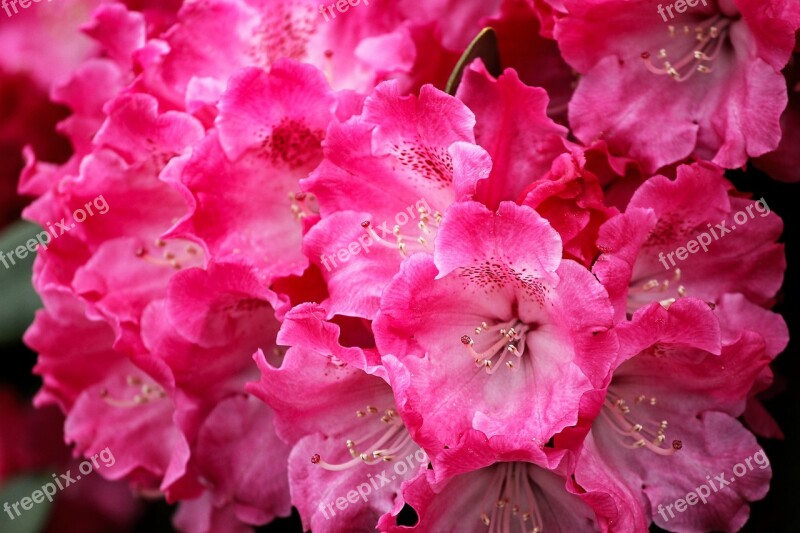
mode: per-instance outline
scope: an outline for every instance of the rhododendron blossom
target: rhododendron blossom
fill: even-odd
[[[37,251],[31,279],[42,306],[24,336],[42,384],[32,403],[63,412],[63,438],[78,459],[113,449],[115,463],[97,473],[144,498],[174,504],[173,527],[188,533],[247,532],[274,522],[280,530],[327,532],[647,532],[652,525],[671,531],[738,531],[783,465],[780,457],[766,459],[766,438],[784,438],[782,414],[772,410],[784,379],[773,362],[789,343],[789,327],[772,308],[795,300],[782,289],[787,267],[782,197],[752,180],[754,165],[782,182],[796,181],[799,8],[790,0],[708,0],[664,22],[655,5],[636,0],[355,1],[249,0],[95,1],[69,7],[39,3],[0,27],[0,42],[15,50],[30,50],[32,37],[60,29],[80,40],[31,60],[0,61],[0,76],[14,81],[3,93],[22,97],[28,78],[37,85],[0,130],[4,149],[13,152],[18,193],[32,197],[23,217],[44,228],[65,220],[94,198],[105,198],[108,213],[86,219]],[[687,494],[756,454],[766,460],[695,506]],[[0,480],[40,465],[37,458],[0,438]],[[25,426],[17,406],[0,397],[0,419]],[[40,113],[58,126],[25,123]],[[2,189],[0,208],[19,202]],[[52,17],[63,11],[72,15],[60,25]]]
[[[542,446],[559,431],[577,422],[583,394],[604,387],[617,349],[612,309],[607,293],[587,269],[570,260],[562,260],[559,235],[533,209],[504,202],[495,214],[476,202],[454,204],[444,215],[434,256],[417,255],[406,261],[381,300],[381,312],[375,322],[376,345],[383,354],[397,395],[405,408],[423,420],[420,432],[433,436],[446,447],[472,428],[490,435],[515,435],[521,448]]]
[[[766,3],[747,0],[715,1],[692,9],[665,24],[650,3],[613,0],[567,0],[562,4],[566,14],[556,22],[555,36],[568,63],[584,75],[570,104],[570,121],[578,137],[586,143],[598,138],[608,139],[613,149],[639,159],[649,171],[691,157],[707,159],[727,168],[740,167],[751,157],[762,155],[777,148],[781,135],[779,118],[787,102],[786,82],[779,72],[787,62],[794,46],[794,35],[800,26],[800,12],[791,6],[791,0],[770,0]]]

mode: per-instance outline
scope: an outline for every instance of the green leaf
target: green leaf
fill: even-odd
[[[19,246],[23,246],[38,233],[42,231],[38,226],[24,221],[18,221],[6,229],[0,236],[0,252],[4,261],[0,261],[0,344],[19,341],[22,335],[33,319],[35,311],[41,307],[41,303],[31,284],[32,268],[35,253],[28,253],[24,259],[19,259],[17,254],[13,254],[13,264],[9,254]]]
[[[46,499],[39,503],[31,502],[32,508],[25,510],[20,505],[16,506],[21,515],[18,517],[12,506],[26,497],[31,498],[32,493],[37,490],[41,490],[42,486],[48,483],[51,479],[45,475],[38,476],[28,476],[16,478],[0,488],[0,530],[4,533],[37,533],[43,530],[53,504]],[[9,504],[10,513],[4,510],[5,503]]]
[[[500,76],[502,69],[498,43],[496,34],[490,26],[482,30],[469,45],[459,60],[447,83],[446,92],[451,95],[455,95],[462,78],[464,70],[477,58],[481,58],[489,73],[496,77]]]

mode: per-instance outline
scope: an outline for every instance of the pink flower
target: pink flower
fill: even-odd
[[[421,253],[408,259],[383,295],[380,311],[374,325],[377,344],[388,370],[402,414],[421,419],[412,432],[417,439],[434,439],[444,446],[453,445],[468,429],[477,429],[489,436],[504,435],[515,440],[520,448],[542,447],[557,433],[577,422],[583,394],[605,387],[618,345],[612,327],[612,310],[606,292],[588,270],[573,261],[563,260],[559,236],[535,210],[505,202],[495,214],[474,201],[452,205],[443,219],[433,257]]]
[[[169,368],[175,407],[174,421],[188,444],[187,455],[173,460],[161,487],[172,500],[192,500],[190,517],[199,516],[185,527],[192,531],[205,519],[215,522],[227,516],[232,527],[240,522],[259,525],[290,513],[286,467],[289,450],[276,436],[272,422],[274,414],[267,406],[243,394],[244,384],[258,375],[250,357],[253,351],[262,348],[272,353],[278,326],[271,304],[277,297],[259,283],[257,275],[246,266],[211,263],[206,270],[195,268],[182,271],[170,280],[167,299],[150,303],[142,318],[142,339],[147,351],[136,358],[153,365],[164,365]],[[248,451],[255,447],[268,449],[272,452],[259,457],[259,466],[254,466]],[[253,467],[253,476],[242,476],[240,472]],[[187,519],[182,512],[177,520],[183,524]],[[214,497],[205,499],[203,493],[209,493]]]
[[[213,531],[251,531],[250,525],[260,525],[268,523],[278,516],[288,516],[291,511],[286,474],[286,465],[289,449],[276,435],[273,427],[274,413],[266,406],[255,398],[243,395],[234,395],[218,401],[198,432],[192,451],[192,464],[194,472],[200,476],[207,490],[199,498],[183,500],[173,521],[181,531],[203,533]]]
[[[340,327],[325,321],[326,309],[312,304],[302,304],[288,313],[278,338],[278,343],[291,345],[280,368],[271,367],[260,350],[254,357],[261,371],[261,381],[248,385],[248,390],[269,404],[276,412],[276,427],[280,436],[292,447],[289,466],[292,501],[299,511],[305,528],[315,531],[338,531],[357,527],[372,528],[380,516],[392,508],[403,477],[395,474],[387,475],[387,468],[397,463],[402,464],[409,477],[427,466],[426,456],[411,438],[396,410],[391,388],[381,376],[386,372],[372,362],[377,354],[367,354],[362,349],[344,347],[339,344]],[[340,501],[346,497],[351,501],[344,506]],[[348,493],[360,493],[357,500]]]
[[[533,6],[534,0],[504,0],[501,5],[500,13],[487,21],[485,25],[491,26],[497,34],[499,53],[504,67],[515,69],[523,83],[532,87],[540,87],[546,90],[550,100],[548,115],[560,124],[567,124],[567,105],[573,93],[577,76],[573,69],[562,58],[557,42],[552,39],[552,25],[555,19],[550,20],[542,6]]]
[[[178,14],[176,23],[158,40],[153,39],[136,54],[146,70],[136,83],[142,90],[153,93],[173,105],[182,106],[204,92],[213,104],[213,94],[221,92],[228,78],[244,67],[255,67],[267,70],[279,60],[288,59],[310,63],[325,71],[334,87],[365,90],[377,83],[375,72],[355,57],[355,52],[364,39],[394,30],[402,20],[395,2],[377,0],[349,10],[346,15],[327,22],[319,3],[310,0],[290,1],[257,0],[250,2],[239,0],[215,0],[208,2],[185,2]]]
[[[491,164],[485,152],[473,143],[474,116],[459,100],[429,86],[423,87],[419,97],[401,95],[396,82],[385,82],[365,101],[362,113],[341,123],[333,122],[325,140],[325,159],[302,184],[304,190],[313,195],[318,203],[322,220],[310,230],[304,239],[304,252],[321,270],[328,284],[331,299],[326,305],[330,313],[374,319],[382,291],[397,271],[404,258],[419,252],[431,253],[442,214],[452,202],[470,198],[475,192],[476,183],[488,174]],[[352,253],[360,256],[349,260]]]
[[[651,178],[636,191],[623,214],[613,217],[600,228],[598,247],[604,251],[593,267],[593,271],[608,290],[616,309],[618,321],[651,302],[659,301],[666,305],[685,295],[715,303],[724,293],[742,293],[754,302],[763,305],[767,304],[780,287],[785,266],[783,246],[775,242],[782,232],[782,221],[764,205],[754,206],[755,202],[735,195],[731,184],[724,179],[721,169],[707,163],[698,163],[679,167],[674,182],[661,175]],[[694,254],[686,251],[690,241],[695,241]],[[707,243],[705,249],[699,246],[700,239]]]
[[[722,339],[725,344],[733,344],[745,330],[758,334],[764,339],[766,356],[772,360],[786,348],[789,340],[788,326],[781,316],[751,302],[741,294],[725,294],[718,302],[715,311],[720,320]],[[774,378],[773,371],[769,366],[761,370],[758,378],[750,391],[744,416],[744,420],[749,429],[759,436],[771,438],[783,438],[783,434],[777,423],[762,405],[756,394],[769,388]]]
[[[476,62],[466,71],[458,92],[458,97],[465,102],[476,115],[475,135],[477,143],[487,150],[492,160],[492,167],[489,178],[479,183],[476,199],[495,210],[501,201],[521,201],[526,188],[549,170],[553,159],[566,151],[563,140],[568,131],[547,117],[546,111],[549,101],[548,95],[543,89],[524,85],[514,70],[508,70],[496,80],[489,75],[482,63]]]
[[[58,126],[75,150],[65,163],[48,163],[37,150],[27,149],[19,191],[37,197],[24,214],[41,225],[70,228],[39,251],[33,279],[44,305],[24,339],[40,355],[35,371],[44,380],[36,405],[56,404],[65,414],[65,438],[80,456],[111,447],[118,459],[103,475],[178,505],[174,526],[191,533],[243,532],[298,510],[306,530],[479,531],[487,529],[645,531],[651,523],[680,530],[737,529],[747,518],[748,504],[766,493],[769,468],[757,468],[704,506],[674,517],[666,507],[707,479],[759,453],[753,434],[782,435],[759,400],[774,379],[769,364],[787,345],[787,325],[771,310],[786,264],[779,238],[783,225],[766,203],[737,192],[722,173],[774,148],[773,161],[785,161],[777,120],[785,105],[782,69],[794,45],[800,10],[787,0],[729,0],[693,10],[671,31],[642,1],[494,0],[484,3],[432,0],[425,10],[404,0],[320,5],[309,0],[218,0],[157,2],[132,0],[141,10],[103,1],[82,29],[93,41],[63,72],[73,72],[51,95],[73,113]],[[440,90],[474,34],[487,24],[495,28],[504,71],[495,79],[480,60],[464,68],[455,97]],[[73,212],[92,205],[100,211],[70,227]],[[612,40],[606,24],[628,23]],[[786,139],[792,139],[791,114],[785,115]],[[568,100],[573,133],[564,127]],[[646,119],[660,109],[667,123]],[[416,526],[399,525],[415,511]]]
[[[745,399],[759,373],[769,363],[763,337],[750,331],[743,332],[730,344],[720,342],[719,322],[705,303],[688,297],[672,304],[667,310],[657,303],[639,310],[631,321],[618,326],[623,363],[616,369],[598,417],[594,420],[575,473],[576,482],[590,492],[615,487],[617,507],[623,514],[621,521],[625,530],[645,532],[651,519],[662,528],[684,531],[736,530],[742,526],[748,515],[747,502],[761,498],[767,491],[770,472],[766,467],[753,468],[735,483],[709,496],[707,505],[698,505],[683,513],[666,512],[664,508],[693,490],[712,476],[722,473],[729,479],[734,466],[760,450],[756,440],[735,418],[743,413]]]
[[[786,84],[779,71],[786,65],[794,45],[794,33],[800,25],[800,15],[788,0],[734,0],[697,6],[671,20],[659,14],[651,2],[624,2],[616,0],[565,0],[565,13],[556,24],[555,36],[566,61],[583,76],[570,105],[570,122],[578,138],[587,143],[599,138],[607,140],[615,153],[626,154],[640,160],[650,174],[662,166],[693,157],[706,159],[726,168],[742,167],[747,160],[775,149],[781,138],[779,118],[786,105]]]
[[[586,265],[590,265],[598,253],[595,243],[599,226],[617,211],[606,207],[598,179],[588,168],[587,150],[565,140],[567,130],[547,117],[548,95],[543,89],[523,85],[514,70],[508,70],[496,80],[491,77],[480,62],[476,62],[465,72],[457,94],[476,114],[476,142],[486,149],[492,159],[492,167],[488,178],[478,182],[475,198],[491,208],[496,208],[499,202],[508,200],[533,207],[551,223],[561,236],[566,257],[576,259]]]
[[[44,386],[35,399],[37,407],[56,403],[66,413],[65,440],[76,443],[76,451],[89,456],[107,447],[113,450],[117,459],[113,466],[101,471],[105,478],[125,479],[141,490],[157,488],[169,464],[172,452],[180,447],[181,436],[172,423],[173,405],[159,381],[136,366],[126,357],[112,348],[114,337],[112,329],[106,323],[87,320],[82,303],[62,290],[42,294],[46,307],[54,311],[40,311],[34,323],[26,334],[25,342],[40,355],[35,371],[43,377]],[[159,377],[158,369],[150,368],[151,372]]]
[[[596,244],[600,227],[612,216],[618,214],[618,210],[606,206],[604,202],[604,194],[597,177],[588,169],[587,151],[574,146],[570,154],[562,154],[554,160],[551,170],[540,179],[535,181],[525,190],[523,204],[534,208],[558,231],[563,243],[565,258],[573,259],[589,267],[600,252]]]
[[[569,478],[568,460],[546,460],[541,450],[521,451],[502,438],[488,439],[478,431],[470,430],[458,446],[445,452],[441,465],[446,473],[437,475],[435,470],[428,470],[405,485],[402,491],[403,501],[416,512],[418,519],[414,527],[399,526],[397,518],[399,507],[383,517],[378,525],[381,531],[392,533],[411,531],[434,531],[443,533],[474,532],[501,530],[540,531],[600,531],[595,518],[604,519],[610,503],[609,499],[596,498],[595,507],[584,502]]]
[[[48,255],[53,248],[75,249],[65,237],[81,240],[91,258],[67,253],[54,255],[53,262],[69,261],[73,277],[60,280],[84,298],[94,318],[101,316],[113,326],[120,340],[133,330],[133,337],[142,311],[151,300],[164,295],[168,280],[178,268],[201,264],[200,250],[186,243],[166,243],[160,237],[186,208],[179,195],[156,177],[166,162],[202,136],[202,128],[196,120],[184,113],[170,112],[160,114],[155,100],[145,94],[119,97],[108,107],[110,116],[95,137],[96,150],[81,161],[80,176],[67,176],[25,210],[25,215],[46,228],[64,218],[69,228],[75,210],[90,205],[96,206],[93,215],[52,241],[50,249],[40,255]],[[152,205],[146,217],[140,216],[141,205]],[[137,343],[128,337],[125,342]],[[95,201],[102,196],[103,202]]]
[[[299,180],[307,175],[322,159],[321,141],[336,109],[337,100],[320,71],[313,67],[282,59],[267,73],[258,69],[246,69],[234,75],[220,102],[220,114],[217,120],[218,130],[211,131],[203,141],[195,146],[191,155],[175,162],[167,177],[183,193],[192,210],[168,235],[190,239],[201,243],[213,260],[248,264],[256,267],[267,284],[279,276],[301,275],[309,263],[300,251],[305,217],[311,214],[305,197],[299,191]]]
[[[210,522],[238,527],[239,523],[263,524],[289,512],[285,460],[289,451],[275,436],[268,407],[251,399],[242,401],[242,387],[254,369],[249,358],[255,349],[272,344],[277,327],[272,306],[278,303],[276,295],[262,287],[246,266],[210,264],[205,272],[191,267],[207,265],[202,248],[178,239],[166,239],[165,234],[187,211],[185,200],[168,183],[187,156],[177,158],[205,136],[204,128],[196,118],[179,111],[162,112],[153,96],[135,93],[118,97],[103,107],[108,116],[94,136],[91,151],[80,160],[79,176],[71,176],[71,163],[54,173],[51,184],[37,177],[29,181],[45,193],[26,213],[46,225],[102,195],[107,209],[86,219],[56,240],[38,258],[35,280],[46,306],[25,340],[41,354],[38,369],[46,384],[38,399],[39,404],[57,402],[67,414],[66,435],[80,453],[90,454],[107,446],[119,451],[121,457],[106,475],[113,479],[124,478],[140,490],[162,491],[174,499],[196,499],[191,508]],[[268,446],[279,460],[266,462],[259,478],[241,478],[238,471],[221,468],[217,458],[225,457],[227,463],[245,456],[236,446],[240,441],[244,447]],[[68,330],[85,332],[66,354],[57,347]],[[232,318],[246,311],[253,322],[228,327]],[[232,418],[253,429],[247,431],[226,426]],[[203,527],[201,517],[186,528]],[[196,364],[204,359],[207,363],[200,372]],[[146,436],[133,436],[147,426]]]

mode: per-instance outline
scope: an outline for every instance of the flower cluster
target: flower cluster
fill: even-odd
[[[185,0],[155,7],[101,3],[83,29],[99,50],[50,91],[52,98],[72,111],[58,128],[71,139],[74,155],[63,164],[45,163],[28,150],[19,190],[36,198],[24,215],[45,227],[102,194],[110,208],[39,251],[33,282],[45,305],[26,335],[43,381],[36,405],[57,404],[66,415],[65,438],[85,457],[110,447],[117,461],[98,473],[179,505],[174,524],[184,532],[242,532],[298,510],[305,529],[324,531],[646,531],[651,523],[673,531],[737,530],[749,517],[749,503],[766,495],[771,469],[759,467],[685,512],[658,511],[761,450],[754,436],[778,437],[781,431],[757,398],[772,382],[770,363],[789,342],[785,322],[770,310],[785,270],[781,219],[767,210],[667,271],[659,258],[742,211],[754,202],[725,178],[725,171],[753,162],[783,180],[797,180],[797,64],[793,62],[800,11],[793,0],[708,2],[666,24],[647,1],[591,0],[396,1],[377,0],[325,17],[317,4],[304,0]],[[493,30],[475,46],[472,39],[486,26]]]

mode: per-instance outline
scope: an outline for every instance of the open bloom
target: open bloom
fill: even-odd
[[[593,266],[593,271],[608,290],[616,309],[617,319],[621,319],[649,303],[658,301],[666,305],[686,295],[714,303],[725,293],[742,293],[755,303],[762,305],[768,304],[781,285],[785,263],[783,245],[776,243],[782,229],[782,223],[765,202],[756,202],[737,195],[719,168],[706,163],[679,166],[675,181],[659,175],[651,178],[636,190],[624,213],[613,217],[600,228],[598,246],[604,252]],[[695,253],[685,253],[687,245]],[[694,240],[694,248],[688,244]]]
[[[707,505],[700,505],[684,513],[658,514],[663,507],[684,496],[712,475],[724,473],[727,480],[733,466],[760,451],[755,438],[734,418],[742,414],[747,395],[759,373],[769,363],[764,338],[750,331],[743,331],[730,342],[722,345],[718,320],[705,302],[688,298],[673,303],[668,310],[655,303],[637,312],[631,321],[618,326],[622,364],[615,370],[599,414],[592,425],[576,470],[576,481],[588,491],[614,489],[622,530],[644,532],[651,519],[662,528],[684,531],[737,530],[747,518],[747,502],[758,499],[766,493],[770,472],[765,468],[754,469],[727,489],[711,496]]]
[[[562,3],[566,13],[556,24],[555,35],[566,61],[583,75],[570,105],[570,122],[578,138],[587,143],[599,138],[607,140],[615,153],[630,155],[642,162],[648,172],[692,156],[709,160],[726,168],[740,167],[751,157],[759,156],[776,148],[781,138],[779,119],[787,103],[786,83],[780,71],[786,64],[794,46],[794,33],[800,25],[800,15],[790,0],[733,0],[703,3],[672,19],[660,16],[652,2],[609,0],[567,0]]]
[[[202,142],[196,144],[191,154],[174,163],[169,172],[170,180],[184,195],[190,205],[190,212],[173,229],[169,235],[191,239],[203,246],[213,260],[247,264],[256,267],[266,285],[279,276],[302,274],[309,262],[301,253],[303,220],[309,213],[305,196],[300,194],[298,181],[314,168],[322,158],[321,141],[329,123],[333,120],[337,101],[320,71],[314,67],[282,59],[268,72],[255,68],[244,69],[234,75],[221,98],[217,129],[209,132]]]
[[[561,242],[556,231],[531,208],[504,202],[496,213],[473,201],[453,205],[444,216],[433,257],[421,253],[408,259],[384,293],[379,314],[374,326],[377,344],[390,375],[401,410],[418,416],[422,424],[413,429],[423,438],[433,438],[444,446],[453,445],[467,430],[475,428],[489,435],[515,436],[521,447],[543,447],[553,435],[576,422],[583,394],[604,387],[618,347],[612,327],[612,309],[605,290],[586,268],[571,260],[562,260]]]
[[[410,478],[427,466],[427,456],[412,439],[397,411],[391,389],[381,374],[385,374],[381,367],[368,364],[377,354],[368,355],[360,348],[340,346],[340,327],[325,320],[326,309],[313,304],[301,304],[288,313],[278,338],[279,343],[291,344],[279,369],[269,364],[261,351],[254,357],[261,371],[261,381],[248,385],[248,390],[275,408],[277,431],[292,448],[289,460],[290,483],[293,503],[299,510],[305,527],[314,531],[338,531],[357,528],[372,529],[380,516],[394,507],[397,492],[406,477]],[[350,503],[341,504],[346,496]]]

